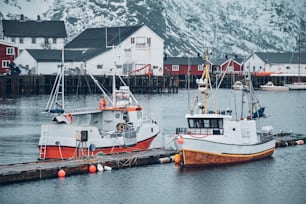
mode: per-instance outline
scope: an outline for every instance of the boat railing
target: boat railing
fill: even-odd
[[[93,107],[89,107],[85,108],[76,108],[66,109],[65,112],[74,113],[88,112],[93,111],[97,111],[97,108]]]
[[[148,113],[143,113],[142,122],[145,123],[156,123],[156,121],[154,121],[152,115]]]
[[[224,129],[220,128],[188,128],[190,129],[184,128],[176,128],[176,134],[187,134],[204,135],[223,135],[224,133]]]
[[[266,142],[272,140],[274,135],[273,136],[272,132],[268,132],[260,130],[258,130],[257,133],[259,136],[260,142]]]

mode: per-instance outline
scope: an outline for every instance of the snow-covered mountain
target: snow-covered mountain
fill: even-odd
[[[117,26],[145,24],[161,36],[165,41],[165,53],[171,56],[185,56],[189,49],[194,55],[198,53],[202,54],[205,47],[210,47],[215,55],[220,57],[229,54],[248,55],[255,51],[275,51],[279,52],[292,51],[297,51],[297,38],[299,31],[301,35],[301,51],[306,52],[306,0],[216,0],[212,1],[204,0],[1,0],[0,5],[0,17],[7,19],[18,19],[22,13],[26,18],[35,20],[39,14],[42,20],[65,20],[69,41],[88,27]]]

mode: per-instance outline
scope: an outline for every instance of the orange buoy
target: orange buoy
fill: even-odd
[[[62,178],[66,176],[66,172],[62,169],[61,168],[58,172],[58,177],[61,178]]]
[[[175,164],[179,164],[181,161],[181,155],[179,154],[175,154],[174,158],[173,159]]]
[[[95,165],[90,165],[89,168],[89,173],[95,173],[96,171],[97,170]]]
[[[183,144],[184,143],[184,139],[180,137],[177,139],[177,141],[179,144]]]

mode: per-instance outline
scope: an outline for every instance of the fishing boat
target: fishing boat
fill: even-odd
[[[236,90],[242,90],[244,87],[243,83],[240,81],[235,81],[235,82],[232,86],[233,89]]]
[[[286,87],[288,87],[288,89],[293,90],[306,90],[306,82],[304,82],[298,81],[300,82],[296,82],[289,84],[285,84]]]
[[[251,82],[250,78],[246,79],[246,83],[249,89],[243,89],[241,104],[248,104],[249,110],[244,117],[241,110],[241,117],[238,119],[232,116],[232,109],[226,109],[223,111],[218,110],[214,101],[215,95],[212,88],[209,73],[209,65],[206,63],[202,76],[202,81],[207,81],[204,93],[197,91],[195,98],[191,106],[190,111],[186,116],[188,128],[176,128],[175,141],[179,152],[176,156],[176,160],[183,166],[187,167],[194,166],[208,166],[223,165],[237,163],[248,162],[268,157],[272,155],[275,149],[275,141],[272,136],[273,127],[269,126],[265,126],[258,130],[258,119],[264,115],[264,107],[260,107]],[[208,62],[208,49],[206,52],[206,62]],[[203,103],[199,100],[203,99]]]
[[[122,86],[117,90],[115,86],[115,70],[113,74],[113,88],[112,99],[106,92],[94,77],[93,75],[89,73],[90,76],[103,93],[101,99],[97,101],[97,106],[87,111],[88,107],[82,107],[79,109],[68,111],[64,105],[64,67],[58,72],[46,109],[47,113],[55,114],[50,124],[43,124],[41,127],[41,133],[38,146],[39,148],[39,159],[57,159],[78,158],[92,156],[99,154],[108,154],[147,150],[155,137],[159,134],[160,130],[157,122],[153,120],[151,116],[144,114],[143,109],[120,76],[117,76],[121,81]]]
[[[277,86],[272,83],[274,82],[269,81],[264,85],[260,85],[260,88],[265,91],[288,91],[289,89],[288,87],[284,86]]]

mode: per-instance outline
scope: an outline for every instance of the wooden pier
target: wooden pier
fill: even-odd
[[[304,134],[286,133],[277,133],[279,134],[275,134],[274,137],[276,141],[276,147],[285,147],[297,145],[301,145],[306,144],[306,135]]]
[[[157,164],[162,163],[160,159],[165,159],[164,161],[172,161],[171,157],[177,153],[177,150],[151,149],[151,150],[118,154],[106,155],[97,155],[94,157],[74,159],[56,160],[43,160],[35,162],[19,163],[16,164],[0,165],[0,185],[5,184],[51,178],[57,178],[59,170],[64,170],[67,176],[88,173],[91,165],[97,166],[98,164],[110,167],[113,169],[118,169]],[[283,133],[273,135],[276,140],[275,147],[284,147],[296,145],[301,145],[306,143],[306,135],[301,134]]]
[[[178,152],[174,151],[161,149],[152,149],[150,150],[137,152],[125,153],[109,155],[99,155],[93,158],[76,159],[64,160],[46,160],[34,162],[23,163],[3,165],[0,165],[0,185],[18,182],[21,182],[58,177],[59,170],[64,170],[67,176],[79,174],[88,173],[89,171],[89,166],[93,165],[97,166],[99,164],[110,167],[113,169],[117,169],[149,165],[161,163],[158,161],[162,158],[169,158]]]
[[[0,76],[0,97],[4,97],[7,95],[29,95],[50,94],[52,88],[57,75],[13,75],[11,76]],[[178,77],[172,76],[130,76],[128,77],[122,77],[125,82],[130,88],[133,93],[178,93],[179,83]],[[101,93],[101,92],[92,79],[87,75],[66,75],[65,78],[65,94],[80,94],[97,93]],[[111,92],[112,88],[112,76],[94,76],[97,80],[107,91]],[[117,89],[121,85],[119,80],[116,80],[116,85]]]

